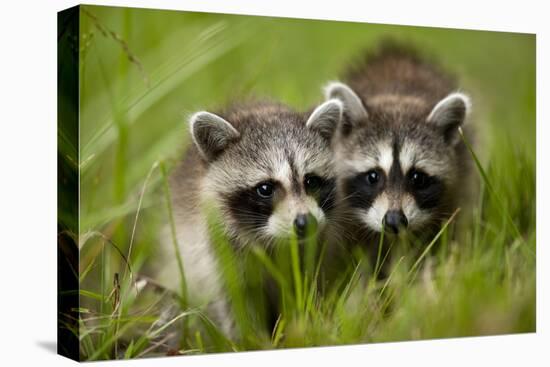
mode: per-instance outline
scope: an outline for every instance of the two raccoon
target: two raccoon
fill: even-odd
[[[330,82],[324,89],[326,101],[307,112],[298,112],[282,104],[266,102],[237,105],[221,113],[199,112],[192,116],[190,123],[193,144],[171,178],[176,233],[191,298],[208,305],[208,311],[225,332],[231,334],[232,323],[215,255],[210,240],[204,204],[213,205],[221,215],[223,231],[233,246],[240,248],[253,244],[273,245],[293,235],[302,238],[313,232],[329,241],[341,241],[366,246],[373,243],[360,243],[364,233],[378,233],[384,229],[390,233],[434,231],[457,207],[464,184],[462,176],[466,174],[466,149],[458,133],[470,109],[470,99],[459,91],[452,77],[406,48],[388,43],[346,73],[342,82]],[[173,256],[164,266],[160,281],[177,290],[176,262]]]

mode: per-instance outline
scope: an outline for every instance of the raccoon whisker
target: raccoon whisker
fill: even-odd
[[[356,217],[355,213],[351,212],[352,211],[347,211],[339,210],[334,213],[334,215],[338,217],[338,218],[342,217],[343,218],[351,218]]]
[[[334,200],[336,195],[336,187],[333,187],[327,194],[325,199],[323,201],[319,206],[322,207],[324,207],[329,200]],[[336,205],[334,204],[330,207],[332,208]]]
[[[343,197],[339,198],[339,201],[343,202],[348,200],[349,199],[356,197],[360,197],[360,194],[357,192],[353,192]]]
[[[356,212],[352,210],[349,208],[341,208],[341,209],[337,211],[337,213],[339,216],[351,218],[357,218]]]
[[[253,211],[252,211],[244,209],[235,208],[231,210],[233,211],[231,212],[246,215],[250,215],[252,218],[252,216],[256,218],[259,216],[266,216]]]
[[[239,224],[242,225],[249,225],[251,226],[260,228],[264,226],[260,224],[258,224],[258,218],[255,218],[251,217],[249,218],[240,218],[239,220]]]
[[[339,223],[341,228],[345,229],[345,226],[348,225],[353,226],[357,226],[358,224],[358,220],[355,218],[340,218],[337,220],[341,223]]]
[[[247,225],[251,225],[255,227],[263,227],[263,225],[259,223],[263,222],[258,220],[260,219],[257,217],[250,216],[248,217],[239,217],[239,219],[238,223],[241,224]]]

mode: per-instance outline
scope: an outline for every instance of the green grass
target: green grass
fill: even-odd
[[[497,334],[535,331],[535,39],[533,35],[205,14],[84,6],[81,14],[80,111],[80,255],[79,284],[80,305],[79,334],[82,358],[88,360],[164,355],[168,351],[186,354]],[[172,220],[165,175],[189,144],[186,116],[199,109],[214,110],[230,102],[253,96],[270,96],[303,110],[320,101],[323,82],[336,78],[349,61],[387,35],[413,42],[457,73],[465,90],[472,94],[474,105],[473,123],[478,133],[471,149],[479,187],[473,205],[460,211],[461,224],[451,220],[442,230],[436,248],[424,243],[426,251],[410,251],[411,244],[395,243],[389,256],[381,251],[374,265],[360,249],[351,254],[339,278],[324,289],[317,287],[324,275],[316,256],[325,249],[309,245],[303,254],[294,241],[268,253],[260,245],[237,255],[218,232],[215,243],[239,333],[232,341],[217,329],[202,311],[188,307],[184,281],[178,296],[142,276],[154,265],[160,229]],[[275,280],[282,299],[282,312],[273,331],[264,327],[266,300],[261,294],[267,275]],[[389,260],[389,276],[379,281],[374,274]],[[177,329],[184,330],[184,337],[174,342]]]

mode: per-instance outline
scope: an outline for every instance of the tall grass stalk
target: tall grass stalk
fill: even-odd
[[[487,174],[480,161],[469,142],[467,140],[462,129],[459,126],[458,130],[460,135],[468,150],[483,181],[492,196],[494,196],[496,202],[503,214],[506,218],[510,227],[512,228],[513,232],[512,234],[522,238],[521,234],[519,230],[507,209],[504,205],[502,200],[492,186]]]
[[[182,257],[181,256],[180,247],[178,243],[175,223],[173,214],[172,199],[168,179],[168,175],[165,162],[161,160],[160,164],[160,168],[162,176],[162,181],[167,213],[169,221],[171,238],[176,259],[180,278],[180,307],[185,310],[188,306],[187,285]]]

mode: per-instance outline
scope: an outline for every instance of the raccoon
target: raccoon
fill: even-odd
[[[335,180],[330,143],[333,134],[342,117],[343,106],[340,100],[332,99],[321,104],[310,113],[299,113],[283,105],[271,102],[256,102],[234,106],[219,114],[202,111],[194,114],[189,121],[193,145],[186,153],[182,163],[171,176],[171,188],[177,240],[183,261],[190,298],[200,305],[206,306],[210,315],[227,335],[236,336],[214,251],[210,240],[207,221],[208,207],[213,206],[220,215],[224,233],[235,248],[240,250],[252,245],[272,246],[294,234],[302,238],[313,232],[320,233],[325,227],[334,205],[335,195]],[[165,270],[160,276],[160,282],[178,290],[177,262],[172,255],[163,266]],[[173,248],[167,247],[165,253],[173,254]]]
[[[366,60],[347,72],[342,82],[329,82],[324,89],[326,99],[340,99],[344,105],[344,118],[336,133],[334,148],[338,180],[337,185],[338,196],[353,226],[357,226],[357,231],[349,231],[363,237],[383,231],[394,234],[414,234],[418,236],[430,236],[451,215],[464,198],[469,179],[469,161],[466,147],[459,134],[459,126],[470,136],[469,127],[463,125],[471,109],[470,97],[460,91],[454,78],[435,64],[422,58],[413,50],[394,43],[385,43],[374,53],[366,56]]]

